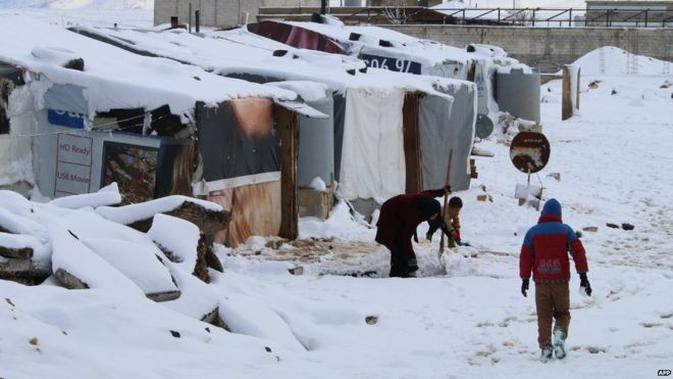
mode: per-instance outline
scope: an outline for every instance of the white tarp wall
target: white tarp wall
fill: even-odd
[[[32,170],[32,156],[31,152],[32,140],[31,134],[35,132],[35,117],[33,97],[28,87],[24,85],[16,88],[12,91],[9,97],[6,111],[8,119],[10,120],[10,134],[6,135],[0,135],[0,186],[14,184],[21,181],[26,181],[32,184],[34,181]]]
[[[403,138],[403,108],[405,92],[398,89],[386,90],[348,89],[346,96],[346,104],[340,176],[340,189],[342,196],[349,200],[375,198],[379,203],[388,198],[405,192],[405,160]]]

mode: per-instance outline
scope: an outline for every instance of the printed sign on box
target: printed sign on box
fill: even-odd
[[[76,194],[90,193],[92,157],[92,138],[65,134],[59,134],[57,138],[57,159],[54,197]]]

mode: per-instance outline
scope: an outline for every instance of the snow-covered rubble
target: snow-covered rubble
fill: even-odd
[[[246,280],[239,274],[206,269],[206,279],[197,277],[199,261],[204,259],[204,235],[197,225],[167,214],[189,202],[214,213],[223,212],[219,206],[200,200],[177,196],[164,198],[145,204],[111,207],[122,199],[114,184],[97,193],[62,198],[55,202],[36,203],[9,192],[0,192],[0,224],[5,232],[0,232],[0,247],[13,249],[30,248],[37,253],[19,260],[28,263],[39,254],[47,268],[42,277],[30,283],[39,285],[24,289],[6,280],[0,280],[0,292],[5,300],[0,305],[0,317],[3,326],[9,325],[8,319],[18,325],[13,332],[3,332],[0,347],[4,351],[4,342],[15,344],[20,335],[29,334],[24,351],[60,355],[59,351],[73,350],[65,360],[62,356],[51,364],[88,358],[98,361],[103,357],[94,349],[74,349],[69,341],[81,341],[83,345],[131,343],[135,338],[129,332],[116,330],[132,325],[142,329],[136,334],[155,336],[133,347],[138,351],[151,346],[158,348],[172,339],[184,340],[182,347],[191,346],[217,364],[211,344],[235,352],[237,359],[257,351],[273,358],[269,362],[279,363],[282,355],[322,348],[326,342],[337,338],[338,332],[325,329],[329,325],[348,325],[352,328],[367,328],[365,312],[351,308],[316,304],[276,289],[259,287],[260,283]],[[0,374],[15,377],[44,377],[48,371],[40,365],[19,365],[22,358],[14,356],[0,366]],[[153,222],[146,233],[101,216],[101,211],[126,222],[149,217]],[[155,364],[143,353],[138,356],[122,354],[143,372]],[[59,372],[55,377],[89,375],[95,368],[86,365]],[[5,271],[9,258],[0,258],[0,269],[4,279],[24,281]],[[99,363],[116,374],[126,370],[123,365]],[[99,331],[91,334],[89,318],[102,324]],[[221,333],[220,328],[251,337],[245,339]],[[252,369],[243,367],[232,371],[249,374]],[[267,357],[261,356],[247,362],[263,363]],[[129,324],[115,325],[115,320],[127,320]],[[208,322],[199,326],[189,319]],[[291,276],[286,267],[283,275]]]
[[[143,294],[157,301],[174,300],[181,295],[173,276],[183,270],[185,274],[177,279],[186,284],[190,279],[185,277],[197,272],[196,268],[201,232],[195,224],[160,213],[174,211],[187,201],[195,204],[214,213],[223,213],[222,208],[209,202],[183,197],[167,197],[148,204],[113,208],[116,212],[110,212],[123,221],[134,220],[136,215],[151,219],[156,217],[157,221],[148,234],[143,233],[126,226],[121,222],[102,218],[96,210],[106,213],[107,205],[118,204],[121,200],[117,185],[113,184],[96,193],[64,197],[45,204],[31,202],[17,194],[6,191],[0,192],[0,254],[5,259],[22,259],[30,263],[42,276],[33,279],[39,283],[52,273],[58,283],[67,288],[108,288],[132,295]],[[16,262],[12,265],[5,263],[0,269],[3,278],[17,280],[22,279],[22,275],[17,275]],[[180,265],[166,267],[172,261],[165,255],[162,249],[174,259],[179,258]]]

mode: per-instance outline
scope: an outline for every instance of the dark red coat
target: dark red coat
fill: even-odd
[[[407,257],[415,257],[411,241],[414,233],[418,225],[423,222],[428,220],[429,215],[422,215],[418,205],[418,201],[419,197],[425,197],[433,199],[444,195],[444,190],[439,190],[427,191],[419,193],[399,195],[385,201],[381,207],[377,227],[376,242],[384,245],[392,251],[398,249],[402,249]]]

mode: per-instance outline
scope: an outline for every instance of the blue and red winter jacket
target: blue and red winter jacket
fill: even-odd
[[[554,199],[550,199],[545,204],[537,225],[529,229],[524,239],[520,256],[520,278],[525,279],[530,278],[532,270],[534,282],[549,282],[568,281],[570,277],[568,251],[572,255],[577,273],[584,273],[588,271],[588,267],[584,247],[571,227],[563,223],[560,203]]]

